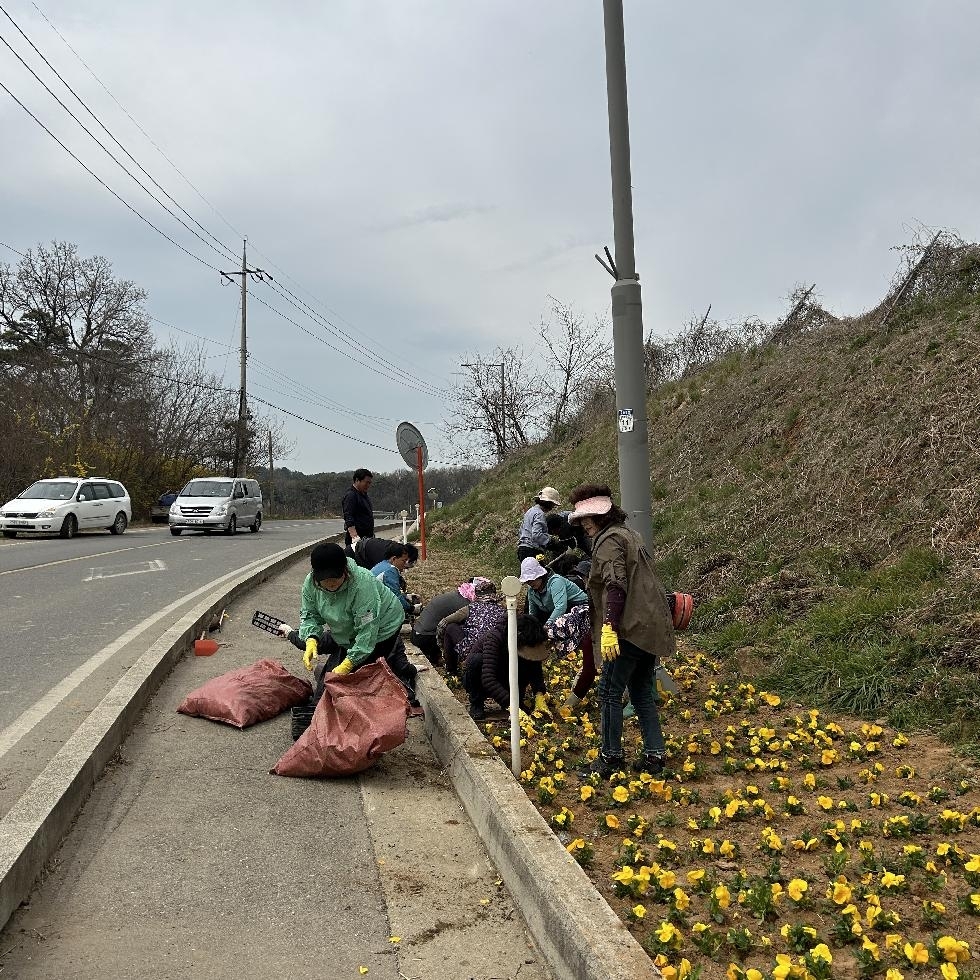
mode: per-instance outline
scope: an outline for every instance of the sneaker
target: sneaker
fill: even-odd
[[[647,773],[653,776],[658,776],[663,773],[665,766],[665,760],[663,756],[645,753],[639,756],[633,763],[631,767],[634,772],[639,773]]]
[[[468,713],[473,720],[478,721],[485,719],[486,715],[483,705],[476,705],[472,703],[468,705]]]
[[[590,764],[577,772],[580,777],[586,779],[593,775],[598,775],[602,780],[606,780],[614,773],[623,770],[625,764],[622,756],[606,756],[600,752],[596,759]]]

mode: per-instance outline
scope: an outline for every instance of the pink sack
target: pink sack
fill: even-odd
[[[310,684],[287,671],[280,662],[270,659],[262,659],[248,666],[233,670],[214,678],[187,695],[176,710],[181,713],[244,728],[271,718],[294,706],[307,702],[313,693]]]
[[[407,736],[407,721],[410,705],[403,686],[382,659],[346,675],[327,674],[323,692],[309,727],[279,760],[271,772],[282,776],[315,777],[351,775],[367,769],[384,753],[403,743]]]

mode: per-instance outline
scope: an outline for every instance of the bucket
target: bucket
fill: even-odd
[[[213,640],[206,638],[194,641],[194,654],[197,656],[212,656],[219,648],[219,644]]]

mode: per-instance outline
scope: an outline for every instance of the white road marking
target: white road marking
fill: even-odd
[[[153,548],[178,543],[176,542],[165,541],[152,544],[118,549],[93,555],[78,556],[71,558],[53,561],[31,566],[25,566],[20,568],[4,571],[0,571],[0,576],[6,575],[48,567],[76,561],[89,560],[93,557],[101,557],[125,552],[135,550],[141,550],[149,548]]]
[[[277,556],[271,555],[256,560],[216,579],[175,601],[139,623],[86,661],[44,695],[9,725],[0,732],[0,758],[4,755],[37,725],[96,670],[138,636],[161,619],[193,599],[212,590],[229,579],[242,575],[250,569]]]
[[[157,559],[133,564],[138,566],[125,571],[107,571],[107,566],[93,567],[83,581],[88,582],[100,579],[106,579],[166,570],[167,566],[162,560]],[[117,567],[128,568],[124,564]]]

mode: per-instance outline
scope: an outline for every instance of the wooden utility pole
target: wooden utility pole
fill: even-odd
[[[246,390],[247,336],[246,326],[247,320],[247,284],[248,276],[254,276],[261,281],[266,275],[264,270],[248,268],[246,257],[247,240],[243,240],[242,266],[240,271],[228,272],[220,271],[220,275],[230,281],[234,281],[233,276],[241,276],[241,320],[240,343],[240,373],[239,406],[235,440],[235,451],[233,467],[233,476],[244,476],[245,460],[247,453],[247,397]]]

